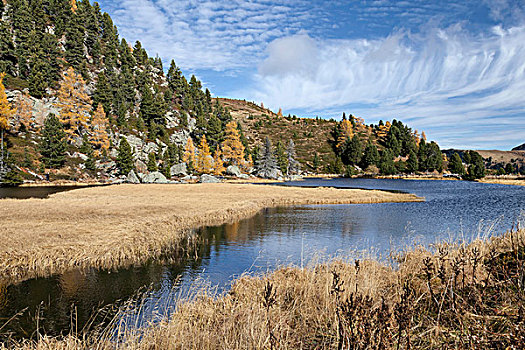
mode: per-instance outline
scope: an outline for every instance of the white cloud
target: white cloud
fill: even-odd
[[[400,31],[380,40],[315,40],[304,34],[277,39],[269,45],[266,59],[262,62],[252,90],[237,93],[244,98],[260,101],[273,108],[282,107],[286,110],[326,111],[353,105],[352,113],[362,113],[364,117],[375,119],[396,117],[408,121],[417,128],[432,130],[433,136],[445,146],[457,146],[457,140],[453,141],[447,135],[459,128],[465,136],[464,145],[468,144],[469,139],[481,147],[489,147],[502,139],[503,127],[513,138],[508,142],[517,142],[525,137],[525,96],[525,25],[509,28],[495,27],[490,34],[471,35],[458,25],[443,29],[430,29],[421,34]],[[475,135],[469,135],[473,131],[485,134],[485,143],[481,144]],[[491,134],[498,132],[500,137],[491,139]],[[374,106],[367,109],[363,105]]]

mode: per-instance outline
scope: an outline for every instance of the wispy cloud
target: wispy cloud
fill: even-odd
[[[434,136],[446,146],[457,146],[457,140],[451,141],[446,133],[460,127],[468,137],[467,129],[486,134],[484,144],[476,144],[482,147],[500,144],[491,134],[503,126],[508,131],[509,143],[524,137],[525,101],[523,94],[525,87],[525,26],[508,28],[494,27],[491,33],[474,35],[464,30],[460,24],[444,29],[430,29],[417,34],[401,30],[385,38],[374,40],[315,40],[305,34],[277,39],[268,46],[268,57],[261,63],[254,88],[243,97],[259,101],[265,101],[268,106],[323,114],[323,111],[346,108],[352,108],[351,112],[363,114],[374,119],[396,117],[409,121],[417,127],[435,129]],[[289,48],[298,53],[300,57],[289,52]],[[466,136],[464,145],[470,141]]]

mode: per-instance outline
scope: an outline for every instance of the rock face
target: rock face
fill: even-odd
[[[228,166],[226,170],[226,174],[229,175],[233,176],[240,177],[242,173],[241,173],[240,169],[236,166],[235,166],[231,165],[233,166]]]
[[[282,173],[280,170],[276,169],[272,169],[264,172],[260,172],[256,175],[262,178],[278,180],[280,178],[282,178]]]
[[[525,143],[512,149],[512,151],[525,151]]]
[[[133,170],[131,170],[126,179],[126,182],[134,184],[139,184],[140,182],[139,178],[138,177]]]
[[[200,179],[200,182],[203,183],[220,183],[221,181],[217,178],[211,175],[205,174],[203,174]]]
[[[164,184],[168,183],[168,181],[164,175],[162,173],[158,172],[151,172],[143,177],[143,179],[142,179],[144,183],[151,183]]]
[[[183,177],[188,175],[187,172],[187,168],[186,163],[182,163],[174,165],[170,168],[170,175],[172,176]]]

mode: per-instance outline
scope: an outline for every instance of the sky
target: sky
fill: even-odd
[[[369,124],[384,120],[398,119],[425,133],[429,139],[436,140],[442,148],[509,149],[525,142],[525,1],[521,0],[416,0],[406,1],[384,0],[365,1],[321,0],[99,0],[102,9],[111,15],[121,34],[130,43],[139,39],[151,56],[160,55],[167,70],[173,58],[185,75],[195,74],[215,96],[237,98],[262,103],[275,111],[282,107],[284,113],[307,117],[341,118],[343,112],[361,117]]]

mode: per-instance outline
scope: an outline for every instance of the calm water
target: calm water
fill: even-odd
[[[177,258],[169,263],[152,262],[143,266],[113,272],[103,271],[74,272],[51,278],[33,280],[0,289],[0,325],[18,312],[26,310],[0,331],[10,332],[16,337],[34,337],[38,317],[39,332],[54,335],[70,331],[73,314],[79,330],[94,316],[97,322],[112,317],[118,307],[135,296],[138,291],[150,288],[149,297],[141,309],[141,321],[149,321],[153,313],[169,314],[174,295],[185,292],[203,281],[224,290],[233,278],[246,272],[255,273],[264,272],[284,264],[305,265],[317,258],[326,259],[333,256],[360,257],[364,251],[383,258],[387,257],[390,251],[418,244],[428,244],[440,239],[470,239],[480,234],[503,233],[525,212],[525,187],[483,184],[457,181],[418,181],[359,179],[336,179],[332,180],[311,180],[287,185],[368,188],[411,192],[426,198],[425,203],[397,203],[362,205],[316,205],[264,210],[254,217],[234,224],[207,228],[200,231],[205,241],[197,249],[197,257]],[[106,305],[114,306],[95,316],[93,311]]]
[[[23,199],[34,198],[46,198],[50,195],[56,193],[75,189],[83,187],[69,186],[49,186],[45,187],[0,187],[0,199],[7,198]]]

